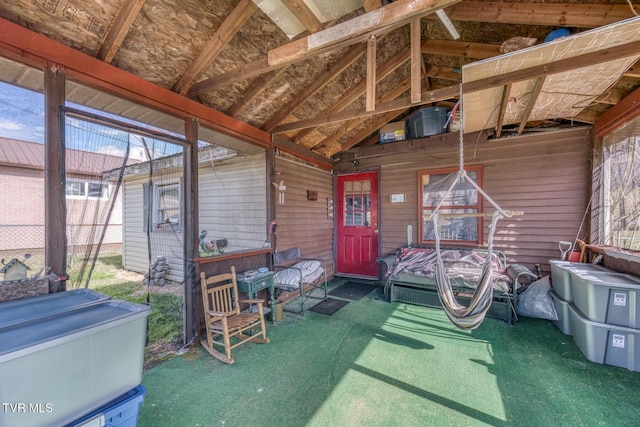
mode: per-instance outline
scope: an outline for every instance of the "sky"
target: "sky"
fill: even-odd
[[[8,138],[37,143],[44,143],[44,98],[43,94],[0,82],[0,137]],[[70,117],[67,120],[67,148],[71,148],[114,155],[124,155],[128,137],[125,132],[104,126],[100,126]],[[179,146],[162,141],[154,140],[153,144],[159,156],[174,154],[182,150]],[[150,126],[107,113],[70,103],[71,107],[91,112],[98,115],[133,124],[142,127],[150,128]],[[130,156],[143,161],[145,156],[139,138],[133,138]],[[160,129],[154,129],[165,132],[170,133]]]
[[[39,93],[30,91],[0,82],[0,136],[8,138],[40,143],[44,143],[44,96]]]

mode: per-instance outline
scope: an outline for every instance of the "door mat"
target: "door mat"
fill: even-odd
[[[340,300],[331,298],[327,298],[326,300],[319,303],[308,309],[317,313],[324,314],[330,316],[349,303],[349,301]]]
[[[330,291],[329,294],[336,297],[348,299],[356,301],[368,294],[375,289],[375,286],[367,283],[351,281],[344,282],[345,283]]]

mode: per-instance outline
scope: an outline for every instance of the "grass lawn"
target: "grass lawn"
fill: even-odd
[[[122,268],[122,259],[120,255],[99,258],[95,267],[88,287],[96,291],[110,296],[114,299],[118,299],[140,304],[150,304],[152,312],[148,319],[148,340],[145,350],[145,370],[173,357],[176,350],[180,347],[182,340],[183,319],[182,318],[183,292],[181,284],[169,283],[162,287],[153,286],[148,288],[143,283],[144,275],[127,271]],[[84,287],[84,282],[80,284],[74,283],[74,279],[77,275],[77,271],[70,269],[72,287]],[[79,263],[75,263],[77,269]]]

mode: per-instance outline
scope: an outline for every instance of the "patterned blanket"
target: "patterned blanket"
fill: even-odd
[[[441,249],[441,254],[447,275],[452,283],[475,289],[480,281],[487,253],[472,249]],[[435,284],[435,274],[437,259],[435,248],[413,247],[403,247],[396,252],[395,261],[387,273],[387,279],[396,278],[403,273],[415,276],[433,279]],[[510,277],[506,274],[505,267],[496,254],[492,252],[493,288],[505,292],[509,292],[511,281]]]

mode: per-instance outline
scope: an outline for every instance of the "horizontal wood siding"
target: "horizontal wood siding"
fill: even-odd
[[[540,263],[544,273],[548,271],[548,260],[559,258],[558,241],[574,242],[588,202],[590,187],[590,161],[592,134],[589,127],[572,129],[496,140],[478,140],[477,134],[465,136],[465,165],[483,164],[483,190],[504,209],[525,211],[523,216],[503,219],[499,222],[494,242],[495,246],[506,253],[511,262],[520,262],[532,268]],[[458,166],[458,134],[448,134],[441,136],[357,149],[344,153],[334,173],[354,172],[353,161],[358,158],[360,171],[379,166],[381,183],[381,218],[382,254],[392,253],[398,247],[407,243],[407,226],[412,225],[412,241],[418,243],[418,188],[417,175],[419,170]],[[406,194],[406,203],[390,203],[390,194]],[[493,211],[486,199],[483,203],[485,211]],[[485,245],[488,234],[488,219],[485,223]],[[581,235],[585,235],[587,228],[585,223]]]
[[[225,252],[262,247],[267,235],[266,214],[266,170],[264,153],[240,158],[214,163],[202,163],[199,168],[199,209],[200,223],[199,230],[208,230],[207,240],[227,238],[228,242]],[[125,224],[123,258],[124,267],[133,271],[147,273],[149,266],[147,235],[143,230],[143,186],[148,180],[145,176],[126,179],[125,186],[124,218]],[[181,283],[184,279],[183,270],[184,262],[183,234],[179,232],[162,231],[151,233],[152,262],[159,256],[166,256],[170,265],[169,279]]]
[[[227,239],[228,245],[225,252],[262,247],[267,238],[266,185],[266,168],[264,152],[256,155],[229,160],[212,164],[208,163],[202,163],[199,168],[199,230],[207,230],[207,241],[215,239]]]
[[[323,259],[327,261],[328,276],[333,276],[334,270],[333,245],[333,218],[329,218],[327,211],[327,198],[333,198],[333,175],[329,172],[276,156],[276,181],[284,180],[286,188],[284,196],[284,204],[278,204],[278,189],[274,190],[276,218],[278,223],[276,239],[276,246],[280,251],[300,246],[303,257]],[[307,190],[317,191],[317,200],[313,201],[307,200]]]

